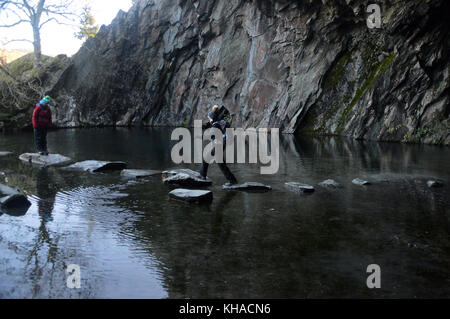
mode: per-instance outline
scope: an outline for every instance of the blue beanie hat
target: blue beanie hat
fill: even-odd
[[[46,104],[50,103],[50,98],[49,96],[45,96],[40,102],[40,104]]]

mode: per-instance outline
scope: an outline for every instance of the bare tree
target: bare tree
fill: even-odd
[[[31,25],[33,33],[34,61],[34,66],[36,67],[40,65],[42,60],[41,47],[41,30],[44,25],[51,21],[54,21],[60,24],[67,24],[72,21],[77,15],[71,10],[74,0],[0,0],[0,14],[4,14],[11,21],[5,24],[0,23],[0,27],[13,27],[23,23],[28,23]],[[31,41],[24,39],[14,39],[9,42],[16,41]]]

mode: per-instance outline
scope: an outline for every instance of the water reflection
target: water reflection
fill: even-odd
[[[53,220],[52,214],[54,207],[55,199],[57,192],[57,187],[52,179],[48,171],[48,168],[40,168],[36,175],[36,185],[38,200],[38,212],[42,219],[43,223],[48,222]]]
[[[0,297],[138,297],[221,298],[382,297],[449,297],[450,231],[449,188],[429,189],[425,182],[431,178],[441,178],[447,186],[450,181],[450,149],[424,146],[372,143],[339,138],[296,137],[287,135],[281,139],[280,170],[277,175],[261,176],[258,165],[229,165],[240,181],[257,181],[273,186],[273,192],[261,194],[223,191],[221,186],[225,180],[217,166],[211,167],[214,199],[211,205],[191,205],[169,199],[169,188],[157,177],[136,181],[123,180],[119,174],[94,174],[30,167],[14,159],[0,160],[0,170],[5,173],[9,183],[18,186],[30,196],[33,206],[22,219],[3,215],[0,221],[0,261],[9,271],[0,273]],[[90,159],[127,161],[130,168],[163,170],[174,167],[170,160],[170,130],[93,129],[51,132],[48,142],[55,152],[68,155],[77,161]],[[80,291],[68,291],[65,286],[65,268],[70,263],[80,264],[84,275]],[[372,291],[366,288],[366,266],[373,263],[381,264],[384,279],[382,290]],[[283,184],[289,180],[315,185],[316,191],[312,196],[299,196],[286,190]],[[28,138],[19,135],[8,137],[9,143],[16,140],[16,154],[28,148]],[[342,184],[342,189],[323,189],[316,184],[330,177]],[[351,181],[358,176],[374,182],[372,186],[364,188],[353,185]],[[183,167],[199,170],[199,165],[183,165]]]

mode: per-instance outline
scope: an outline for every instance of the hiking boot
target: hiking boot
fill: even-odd
[[[223,185],[226,187],[230,187],[237,184],[237,181],[230,181],[225,184]]]

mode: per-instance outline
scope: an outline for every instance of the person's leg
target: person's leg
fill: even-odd
[[[230,170],[226,164],[227,163],[218,163],[219,167],[225,177],[228,181],[229,183],[233,184],[237,184],[237,180],[236,178]]]
[[[46,156],[47,154],[48,156],[47,141],[47,129],[45,128],[43,129],[42,130],[42,134],[41,132],[42,140],[42,149]]]
[[[200,171],[200,175],[205,178],[207,177],[208,170],[209,164],[204,161],[203,160]]]
[[[33,133],[34,131],[34,141],[35,147],[38,153],[42,151],[40,151],[39,134],[38,129],[34,128]]]
[[[226,163],[226,144],[223,151],[223,163],[218,163],[219,167],[223,174],[225,176],[229,183],[233,184],[237,184],[238,182],[236,178],[232,172],[231,172]]]
[[[203,158],[203,160],[200,171],[200,175],[205,178],[207,177],[208,170],[209,164]],[[211,155],[214,156],[215,154],[215,148],[213,148],[211,152]]]
[[[41,129],[34,129],[35,145],[38,153],[40,153],[44,151],[42,143],[42,133]]]

